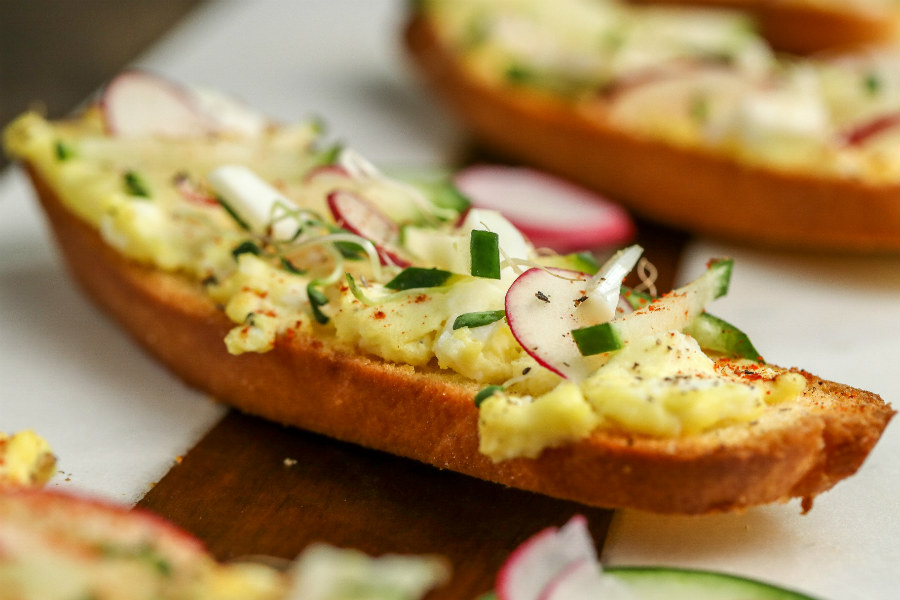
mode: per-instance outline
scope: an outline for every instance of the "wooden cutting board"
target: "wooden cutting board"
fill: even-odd
[[[543,527],[563,525],[573,514],[585,515],[600,553],[613,512],[500,486],[412,461],[336,441],[231,411],[138,503],[140,507],[151,510],[197,536],[218,559],[226,561],[256,555],[293,559],[310,543],[323,542],[376,555],[388,553],[438,554],[446,557],[454,570],[451,582],[428,596],[429,600],[474,598],[493,587],[498,568],[516,547]],[[641,222],[638,241],[647,249],[645,255],[659,268],[658,287],[663,290],[670,289],[685,236]]]

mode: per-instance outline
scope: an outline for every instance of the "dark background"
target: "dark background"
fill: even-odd
[[[0,130],[21,112],[35,107],[51,118],[58,118],[67,114],[115,73],[134,59],[163,33],[205,0],[0,0]],[[0,153],[0,167],[8,164],[7,158]]]

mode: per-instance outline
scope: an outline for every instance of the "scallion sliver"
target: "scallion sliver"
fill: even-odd
[[[503,390],[503,386],[499,385],[490,385],[480,390],[475,396],[474,399],[474,403],[476,407],[480,407],[481,404],[487,399],[492,396],[496,393]]]
[[[454,321],[452,328],[454,330],[466,327],[470,328],[475,327],[479,327],[487,325],[497,321],[505,317],[505,310],[494,310],[492,311],[484,311],[465,313],[458,316]]]
[[[434,268],[408,267],[402,271],[384,286],[390,289],[398,291],[417,288],[428,288],[440,286],[453,274],[450,272]]]

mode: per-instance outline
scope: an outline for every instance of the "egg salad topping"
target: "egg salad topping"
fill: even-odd
[[[471,74],[490,85],[546,93],[571,103],[581,116],[641,137],[664,141],[678,146],[711,150],[748,164],[789,171],[800,170],[831,177],[861,179],[878,185],[900,183],[900,48],[895,46],[865,50],[853,55],[807,59],[779,57],[754,30],[754,24],[738,12],[662,7],[635,7],[613,0],[563,0],[551,3],[538,0],[426,0],[422,5],[443,41],[457,54]]]
[[[711,356],[730,356],[762,364],[743,332],[705,312],[705,306],[727,290],[731,261],[713,260],[706,276],[659,299],[619,285],[642,254],[636,245],[616,254],[601,266],[582,255],[561,256],[537,250],[500,212],[472,207],[448,180],[438,177],[390,178],[352,150],[323,147],[315,125],[266,125],[250,132],[229,130],[174,139],[157,134],[111,135],[105,131],[103,114],[92,108],[76,121],[52,124],[36,114],[23,115],[6,130],[6,149],[36,169],[69,209],[96,228],[106,242],[131,259],[189,277],[235,324],[223,341],[230,353],[266,352],[297,337],[314,337],[346,349],[418,368],[454,371],[486,388],[475,399],[480,408],[482,451],[495,460],[538,455],[544,448],[583,438],[600,427],[651,436],[680,436],[754,419],[769,405],[797,395],[803,388],[803,377],[794,374],[750,382],[719,370]]]
[[[50,480],[56,471],[56,459],[47,441],[31,430],[24,430],[11,435],[0,432],[0,489],[7,487],[21,487],[42,486]]]

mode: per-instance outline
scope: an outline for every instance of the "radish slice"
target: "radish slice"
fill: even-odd
[[[342,167],[336,164],[318,165],[310,170],[304,175],[304,182],[309,183],[328,177],[335,179],[336,181],[347,180],[351,178],[349,173]]]
[[[616,317],[619,310],[622,280],[631,271],[643,252],[641,246],[633,245],[617,253],[607,261],[594,277],[579,272],[552,268],[533,268],[520,275],[512,284],[506,293],[505,308],[509,327],[516,340],[538,363],[564,378],[579,382],[589,374],[589,366],[572,335],[572,330],[605,323]]]
[[[574,562],[587,562],[600,569],[594,545],[588,529],[586,519],[580,515],[575,515],[561,528],[547,528],[530,537],[510,555],[498,573],[496,588],[498,600],[537,600],[541,598],[543,590]]]
[[[123,72],[108,83],[100,99],[101,111],[109,134],[120,136],[142,136],[157,135],[167,137],[193,137],[221,133],[229,133],[248,136],[257,135],[268,126],[268,119],[232,97],[210,90],[183,86],[150,72],[139,70],[129,70]]]
[[[206,191],[186,174],[183,173],[178,175],[174,179],[174,185],[177,191],[187,200],[196,204],[215,206],[219,204],[215,196]]]
[[[544,246],[562,252],[598,247],[620,245],[630,239],[634,233],[634,226],[625,209],[601,196],[561,179],[529,168],[486,165],[478,165],[461,170],[454,178],[454,184],[477,207],[499,210],[537,246]]]
[[[200,136],[209,132],[213,125],[189,90],[166,79],[145,71],[129,70],[118,75],[106,87],[100,99],[100,106],[108,131],[115,136],[135,136],[158,135],[172,137]]]
[[[531,268],[518,277],[508,289],[505,300],[505,309],[510,330],[517,341],[538,363],[562,377],[578,381],[588,376],[589,370],[572,336],[571,331],[584,326],[589,321],[581,317],[580,310],[582,305],[597,304],[588,297],[591,286],[590,277],[582,273],[560,269]],[[600,323],[612,317],[607,315]]]
[[[399,256],[392,248],[396,243],[399,236],[399,230],[398,225],[366,199],[356,193],[346,190],[336,190],[328,194],[327,199],[329,208],[337,224],[355,234],[370,240],[375,246],[382,263],[386,265],[409,266],[409,262]]]
[[[623,589],[623,594],[612,594],[607,588],[624,586],[618,585],[609,585],[610,578],[603,578],[600,565],[593,561],[586,559],[577,559],[568,565],[543,589],[540,595],[540,600],[627,600],[635,597],[629,592]]]
[[[841,137],[844,144],[848,146],[860,146],[876,135],[893,128],[900,127],[900,111],[879,116],[853,128],[845,132]]]

